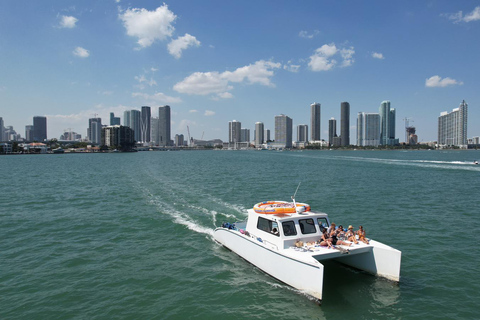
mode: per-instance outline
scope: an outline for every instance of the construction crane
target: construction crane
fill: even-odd
[[[191,145],[190,136],[190,132],[188,124],[187,126],[188,140],[188,144],[189,148]]]
[[[202,135],[200,140],[203,140],[204,135],[204,131],[203,130]]]

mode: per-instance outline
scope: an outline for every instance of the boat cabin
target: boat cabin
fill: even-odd
[[[272,214],[258,213],[253,209],[248,209],[248,219],[245,226],[245,231],[278,249],[285,249],[295,245],[297,241],[307,242],[316,241],[321,238],[324,228],[328,228],[330,224],[327,213],[311,212],[312,211],[297,213],[276,213]],[[237,222],[237,229],[242,227]]]

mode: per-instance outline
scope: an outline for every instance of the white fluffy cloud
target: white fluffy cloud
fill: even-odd
[[[454,23],[464,22],[468,22],[480,20],[480,6],[477,6],[473,11],[465,15],[464,16],[462,11],[456,12],[458,13],[450,14],[446,15],[449,19],[454,21]]]
[[[149,11],[143,8],[139,9],[139,8],[128,9],[119,15],[119,17],[123,22],[129,36],[137,37],[138,39],[137,43],[143,48],[151,46],[154,41],[157,40],[161,41],[172,36],[175,29],[172,24],[173,24],[177,17],[173,12],[169,10],[167,5],[165,4],[153,11]]]
[[[273,70],[281,67],[281,63],[276,63],[269,61],[260,60],[250,65],[238,68],[234,72],[226,71],[222,73],[216,72],[195,72],[180,82],[174,85],[173,89],[178,92],[193,95],[204,95],[215,94],[217,99],[220,98],[224,99],[234,97],[230,92],[233,88],[232,83],[239,83],[246,82],[250,84],[259,84],[272,87],[274,86],[270,79],[274,74]]]
[[[78,19],[72,16],[66,16],[62,15],[60,18],[59,28],[74,28],[76,25],[76,21],[77,23]]]
[[[89,57],[90,53],[87,49],[80,47],[76,47],[73,52],[74,55],[81,58],[85,58]]]
[[[163,93],[158,92],[152,95],[145,93],[138,92],[134,92],[133,94],[132,92],[132,97],[138,98],[142,98],[143,100],[151,102],[166,103],[180,103],[182,102],[181,98],[168,96]]]
[[[192,46],[200,46],[200,41],[199,41],[193,36],[187,33],[183,36],[171,41],[168,45],[168,50],[171,55],[178,59],[182,56],[182,51]]]
[[[378,59],[384,59],[384,57],[382,53],[373,52],[372,55],[373,58]]]
[[[448,77],[442,79],[440,76],[436,75],[426,79],[425,84],[426,87],[445,87],[453,85],[463,85],[463,82],[452,79]]]
[[[215,115],[215,112],[214,111],[206,110],[204,114],[206,116],[211,116]]]
[[[312,71],[325,71],[333,69],[337,64],[337,60],[335,59],[339,54],[342,61],[340,67],[346,67],[350,66],[355,62],[353,55],[355,54],[354,47],[346,48],[342,48],[340,49],[333,43],[329,44],[326,44],[321,47],[316,49],[314,54],[310,58],[308,65]]]

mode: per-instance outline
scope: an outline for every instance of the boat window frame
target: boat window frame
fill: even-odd
[[[296,236],[297,235],[297,231],[295,225],[295,221],[293,220],[289,220],[287,221],[283,221],[281,222],[282,226],[282,231],[284,235],[284,236],[288,236],[288,237],[292,236]],[[289,226],[291,231],[293,231],[290,233],[286,233],[285,230],[285,226]],[[288,224],[288,225],[285,224],[289,223]]]
[[[259,230],[270,234],[279,237],[280,235],[278,229],[279,231],[279,229],[277,221],[275,221],[261,217],[258,217],[257,222],[257,230]],[[276,227],[277,232],[274,232],[273,229],[275,229]],[[264,225],[266,221],[266,227],[265,229]],[[260,226],[262,221],[262,229]]]
[[[299,219],[298,222],[300,229],[301,233],[305,235],[308,234],[313,234],[317,233],[317,229],[315,225],[315,222],[313,218],[306,218],[304,219]],[[305,227],[303,223],[301,222],[306,221],[304,222],[309,221],[310,219],[311,223],[305,223],[308,225],[312,226],[314,231],[312,232],[305,232]]]
[[[325,217],[318,217],[317,219],[317,223],[319,226],[320,232],[323,232],[323,228],[328,229],[329,227],[329,222],[327,218]],[[320,224],[320,220],[323,220],[321,221],[325,223],[321,223]]]

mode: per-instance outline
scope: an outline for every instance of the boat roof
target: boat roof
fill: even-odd
[[[276,214],[268,213],[269,214],[263,213],[258,213],[256,212],[252,209],[248,209],[249,216],[252,215],[260,216],[265,219],[279,221],[295,219],[300,218],[309,218],[324,217],[328,217],[328,214],[322,212],[312,211],[304,212],[300,213],[296,212],[297,213],[280,213]]]

